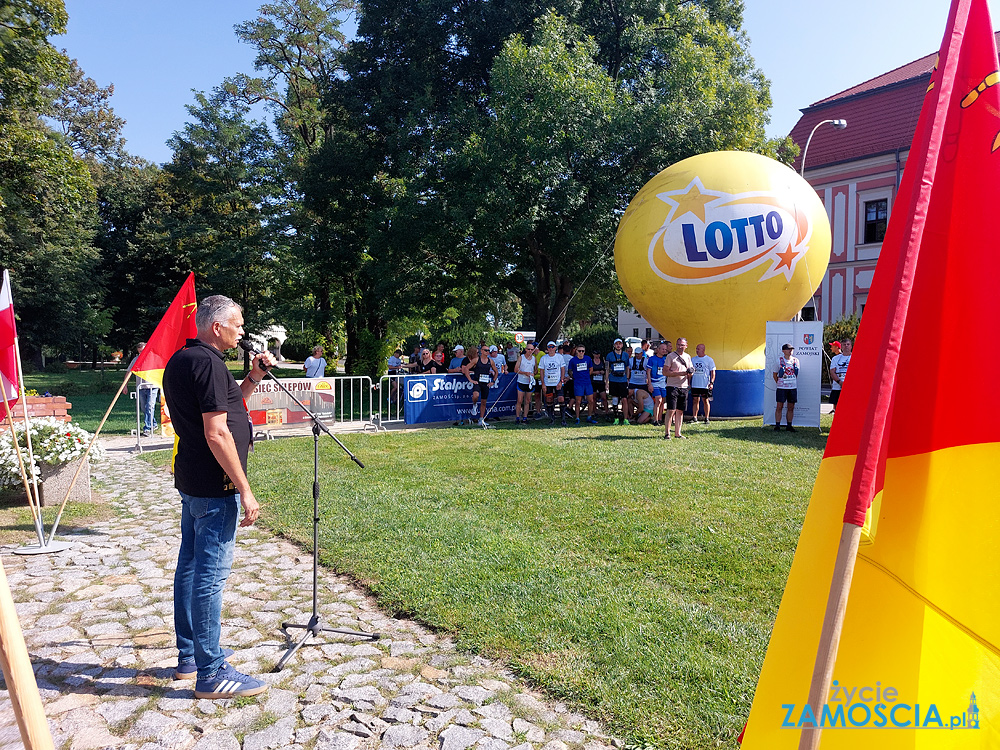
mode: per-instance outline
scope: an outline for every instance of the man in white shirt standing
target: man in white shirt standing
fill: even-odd
[[[704,424],[709,424],[710,412],[710,400],[713,395],[716,366],[712,358],[706,355],[706,348],[704,344],[697,344],[696,349],[696,357],[692,358],[692,364],[694,371],[691,377],[693,424],[698,424],[699,405],[703,403],[704,413]]]
[[[776,405],[774,430],[778,431],[781,427],[781,418],[783,406],[787,403],[786,414],[786,430],[794,433],[793,422],[794,407],[797,401],[797,376],[799,372],[799,360],[793,356],[794,347],[789,343],[782,345],[782,354],[772,375],[777,385],[776,394]]]
[[[846,338],[840,344],[841,352],[832,357],[829,371],[831,379],[831,388],[830,401],[835,410],[841,391],[851,357],[853,343],[850,338]]]
[[[546,348],[546,354],[539,359],[538,366],[542,381],[542,400],[549,417],[549,425],[555,423],[555,412],[556,404],[564,404],[564,397],[561,389],[566,381],[566,369],[563,357],[557,350],[555,341],[548,341]],[[562,406],[562,425],[566,426],[566,418],[565,407]]]
[[[323,356],[324,351],[322,346],[317,345],[313,348],[312,355],[306,359],[303,367],[307,378],[323,378],[328,363]]]

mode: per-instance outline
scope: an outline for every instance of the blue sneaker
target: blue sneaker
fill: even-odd
[[[587,423],[592,424],[598,424],[598,420],[592,416],[587,418]]]
[[[173,676],[173,680],[192,680],[197,678],[197,667],[194,661],[188,662],[179,662]],[[223,648],[222,651],[224,658],[228,659],[235,653],[233,649]]]
[[[250,676],[240,673],[227,662],[223,662],[222,667],[211,677],[197,680],[194,693],[196,698],[203,699],[222,699],[236,697],[252,696],[263,692],[268,688],[267,684]]]

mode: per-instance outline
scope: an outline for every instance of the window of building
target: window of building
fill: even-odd
[[[885,235],[887,223],[887,199],[879,199],[881,200],[868,201],[864,203],[865,209],[864,240],[864,244],[877,243],[882,242]]]
[[[647,327],[645,330],[645,337],[647,340],[652,338],[652,331],[651,327]]]
[[[639,338],[639,328],[633,328],[633,332],[632,336],[635,338]]]

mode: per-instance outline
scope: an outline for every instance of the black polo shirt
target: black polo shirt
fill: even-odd
[[[200,497],[223,497],[236,493],[235,486],[214,457],[206,439],[203,414],[213,412],[227,412],[227,426],[233,436],[242,467],[245,473],[252,434],[252,429],[241,390],[226,366],[222,352],[198,339],[188,339],[186,345],[172,356],[165,367],[163,378],[164,395],[178,441],[174,467],[175,487],[183,493]]]

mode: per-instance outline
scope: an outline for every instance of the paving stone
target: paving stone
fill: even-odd
[[[458,696],[448,693],[441,693],[443,694],[432,696],[424,701],[427,705],[442,709],[454,708],[463,705],[463,701]]]
[[[476,746],[478,750],[509,750],[510,746],[509,743],[497,738],[491,737],[489,738],[485,738],[479,741]]]
[[[483,705],[493,694],[481,687],[477,686],[459,686],[452,689],[452,692],[463,700],[478,706]]]
[[[525,739],[530,742],[537,743],[544,741],[545,733],[541,728],[520,718],[515,718],[513,722],[513,732],[525,735]]]
[[[241,750],[241,745],[234,733],[222,731],[206,733],[197,741],[192,750]]]
[[[429,734],[427,730],[411,724],[399,724],[388,727],[381,737],[382,748],[407,748],[415,746],[427,738]]]
[[[357,750],[361,744],[362,739],[356,735],[341,731],[321,729],[318,734],[315,746],[316,750]]]
[[[513,734],[510,722],[500,719],[488,718],[480,720],[479,726],[492,736],[504,740],[509,741],[513,741]]]
[[[145,698],[138,698],[136,699],[130,699],[107,701],[96,707],[96,712],[103,717],[109,724],[113,725],[123,721],[129,718],[140,708],[148,702]]]
[[[380,718],[389,723],[413,723],[419,720],[420,716],[418,712],[411,711],[397,706],[390,705],[382,714]]]
[[[154,711],[150,711],[141,715],[125,736],[131,739],[153,739],[160,737],[177,728],[180,723],[174,718]]]
[[[502,703],[494,702],[475,709],[474,713],[484,717],[485,718],[510,720],[512,713],[509,707]]]
[[[440,750],[464,750],[474,745],[477,741],[485,736],[485,732],[477,729],[471,729],[460,726],[450,726],[439,734],[440,744]]]
[[[552,731],[549,735],[551,739],[562,741],[568,744],[578,744],[583,742],[587,737],[585,733],[569,729],[559,729]]]
[[[294,734],[296,719],[292,717],[287,717],[279,720],[270,726],[260,731],[248,734],[244,737],[243,750],[272,750],[276,748],[284,748],[291,744]]]
[[[291,714],[296,711],[298,703],[297,695],[293,692],[276,688],[272,688],[267,691],[267,698],[264,705],[264,712],[277,716],[283,716]]]

